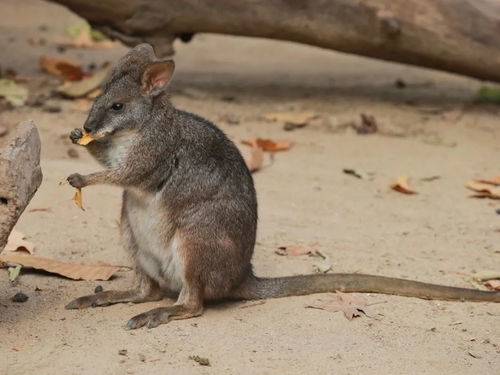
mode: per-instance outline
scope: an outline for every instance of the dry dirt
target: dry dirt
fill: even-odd
[[[269,276],[311,273],[317,258],[276,256],[276,247],[290,243],[315,247],[331,257],[334,272],[373,273],[465,287],[471,286],[462,272],[499,271],[500,257],[498,202],[470,198],[464,184],[469,178],[497,176],[500,147],[499,108],[473,102],[480,83],[450,75],[354,57],[290,43],[200,34],[190,44],[176,44],[177,73],[173,83],[173,103],[216,122],[236,143],[251,136],[293,140],[292,150],[276,154],[274,162],[254,175],[258,194],[260,222],[254,260],[256,274]],[[380,320],[363,317],[348,321],[342,314],[304,308],[328,296],[316,295],[271,300],[244,309],[249,303],[225,303],[208,307],[202,317],[175,322],[150,330],[125,331],[122,327],[131,316],[158,306],[162,302],[68,311],[63,308],[67,302],[102,285],[105,290],[125,288],[134,281],[131,271],[106,282],[73,281],[39,273],[23,273],[16,285],[11,285],[6,270],[0,271],[0,374],[168,374],[275,374],[499,374],[500,362],[499,305],[484,303],[454,303],[370,294],[368,299],[383,316]],[[16,227],[36,243],[36,254],[71,261],[129,264],[121,248],[117,227],[121,190],[103,185],[84,189],[86,212],[80,211],[70,199],[74,191],[67,185],[59,185],[70,173],[95,171],[100,167],[79,147],[78,158],[69,158],[67,151],[74,148],[66,137],[71,129],[81,126],[86,116],[71,100],[51,99],[48,104],[62,108],[58,114],[30,106],[0,114],[7,125],[34,118],[41,132],[44,181],[29,208],[50,206],[51,212],[26,212]],[[0,67],[13,68],[21,75],[43,78],[38,66],[39,55],[57,55],[56,42],[64,37],[64,29],[78,18],[56,5],[34,0],[2,0],[0,7]],[[281,123],[264,121],[262,114],[281,111],[312,111],[320,116],[305,127],[288,133]],[[101,51],[69,50],[63,54],[87,62],[114,61],[125,51],[124,47]],[[379,134],[358,135],[348,124],[359,121],[360,112],[374,115],[379,124]],[[390,190],[387,185],[399,174],[408,174],[419,195],[407,196]],[[372,173],[372,179],[357,179],[342,173],[344,167]],[[30,296],[26,303],[14,303],[9,300],[19,290]],[[26,40],[31,37],[45,37],[46,46],[30,46]],[[211,367],[201,366],[189,357],[194,355],[209,358]],[[395,87],[398,77],[408,83],[404,89]],[[429,183],[421,179],[436,175],[441,177]],[[229,124],[227,119],[238,119],[239,125]]]

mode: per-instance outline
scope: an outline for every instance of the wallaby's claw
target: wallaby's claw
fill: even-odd
[[[127,330],[136,329],[146,326],[148,328],[154,328],[162,324],[168,323],[170,321],[173,314],[171,313],[172,307],[160,307],[135,316],[128,321],[124,328]]]
[[[82,138],[83,134],[83,133],[82,129],[78,128],[75,128],[75,129],[71,131],[70,136],[69,136],[72,142],[72,143],[77,144],[79,139]]]

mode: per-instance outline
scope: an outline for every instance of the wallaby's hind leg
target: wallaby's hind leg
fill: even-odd
[[[163,296],[158,284],[141,270],[139,264],[136,264],[136,272],[138,280],[138,286],[132,290],[120,291],[107,291],[78,298],[66,305],[66,309],[78,309],[90,307],[105,306],[113,304],[130,302],[137,303],[161,300]],[[128,221],[126,210],[122,206],[121,225],[121,229],[122,239],[125,249],[130,253],[131,257],[135,259],[138,251],[137,245]]]
[[[203,295],[201,286],[193,283],[186,283],[183,287],[175,304],[171,306],[157,308],[138,315],[129,320],[125,327],[127,329],[136,329],[145,326],[148,328],[153,328],[175,319],[185,319],[202,315],[203,311]]]
[[[78,309],[90,307],[105,306],[118,303],[132,302],[137,303],[160,300],[163,296],[157,283],[146,275],[140,274],[140,278],[138,287],[132,290],[120,291],[106,291],[91,295],[81,297],[74,300],[66,305],[66,309]]]

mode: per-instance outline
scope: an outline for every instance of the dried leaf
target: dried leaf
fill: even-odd
[[[97,88],[86,95],[86,98],[90,99],[94,99],[98,97],[98,96],[102,94],[102,90],[99,88]]]
[[[20,274],[20,273],[22,266],[20,265],[15,265],[17,266],[10,267],[8,268],[9,276],[9,280],[12,282],[16,281]]]
[[[52,208],[50,206],[46,206],[44,207],[37,207],[29,209],[28,212],[52,212]]]
[[[500,176],[496,176],[491,178],[485,179],[481,179],[476,181],[483,183],[488,184],[489,184],[497,186],[500,186]]]
[[[46,271],[46,272],[58,274],[65,277],[76,280],[109,280],[116,272],[124,270],[129,270],[132,268],[125,266],[117,266],[104,263],[91,265],[80,264],[60,261],[57,260],[19,253],[5,253],[0,254],[0,261],[12,265],[21,265],[26,268],[33,268]]]
[[[289,255],[293,256],[308,255],[312,255],[316,253],[316,251],[312,249],[300,246],[292,245],[288,245],[290,246],[281,246],[277,248],[279,249],[275,251],[276,254],[281,255]]]
[[[331,298],[325,304],[310,305],[306,307],[311,308],[320,309],[332,312],[342,311],[347,319],[351,320],[355,317],[359,317],[362,313],[371,318],[375,318],[378,314],[368,307],[368,302],[365,297],[359,294],[337,292],[331,295]]]
[[[103,37],[96,38],[97,35],[103,35],[90,28],[89,24],[84,24],[76,33],[73,39],[62,43],[63,45],[76,48],[102,49],[112,48],[118,45],[118,43],[102,38]]]
[[[89,78],[85,78],[80,81],[71,82],[67,82],[60,86],[57,90],[60,93],[68,97],[73,98],[83,97],[98,88],[103,82],[107,77],[110,70],[109,66],[98,71]]]
[[[500,186],[495,183],[485,182],[489,180],[472,180],[466,183],[467,188],[476,192],[473,197],[481,198],[500,199]]]
[[[309,121],[318,117],[318,114],[313,112],[277,112],[273,113],[268,113],[263,115],[263,118],[270,121],[278,121],[283,122],[288,124],[299,125],[306,125]]]
[[[82,193],[81,188],[76,188],[76,190],[72,200],[74,200],[76,204],[81,210],[85,211],[82,201]]]
[[[245,155],[244,159],[247,166],[250,172],[254,172],[258,170],[262,167],[264,158],[263,157],[263,150],[259,147],[252,147],[249,155]]]
[[[24,87],[17,84],[14,80],[8,79],[0,79],[0,97],[4,97],[13,107],[20,107],[24,105],[28,97],[28,90]]]
[[[488,289],[500,291],[500,280],[494,279],[490,280],[489,280],[483,284],[488,288]]]
[[[358,134],[372,134],[377,132],[378,130],[378,124],[374,116],[362,113],[360,114],[361,120],[361,125],[355,125],[354,128]]]
[[[10,234],[6,245],[4,249],[6,251],[20,251],[28,253],[33,254],[35,248],[34,244],[28,241],[25,241],[25,235],[13,229]]]
[[[390,185],[390,188],[401,193],[408,194],[417,194],[417,192],[409,188],[408,181],[408,176],[403,175],[403,176],[396,177],[398,178]]]
[[[322,262],[324,263],[313,264],[312,266],[315,273],[328,273],[328,272],[333,270],[333,266],[331,263],[327,262]]]
[[[474,279],[475,280],[480,282],[495,279],[500,279],[500,272],[482,271],[481,272],[477,272],[470,275],[465,273],[457,273],[459,274],[463,274]]]
[[[40,59],[40,64],[44,71],[52,75],[62,77],[66,81],[79,81],[83,79],[91,76],[91,74],[85,73],[82,70],[80,64],[68,59],[53,57],[43,57],[43,55]]]
[[[266,139],[256,138],[258,139],[243,140],[242,143],[253,147],[260,147],[262,150],[270,152],[284,151],[290,149],[292,142],[288,140],[285,140],[277,142],[270,139]]]

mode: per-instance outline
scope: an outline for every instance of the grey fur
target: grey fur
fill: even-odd
[[[257,222],[257,203],[253,180],[239,151],[220,129],[208,121],[193,114],[175,109],[170,102],[165,88],[174,63],[159,64],[150,45],[143,44],[136,47],[121,59],[104,87],[103,94],[96,99],[84,127],[93,136],[105,136],[90,143],[86,148],[104,166],[104,170],[85,176],[74,174],[67,178],[71,185],[80,188],[94,184],[112,184],[124,187],[121,227],[125,247],[134,259],[139,282],[137,288],[130,291],[105,292],[79,298],[67,305],[69,309],[131,301],[140,302],[160,299],[163,292],[173,292],[179,295],[174,306],[156,309],[134,317],[127,323],[127,328],[136,328],[146,325],[153,327],[171,320],[191,317],[202,314],[204,300],[230,298],[242,299],[265,298],[340,290],[395,294],[427,298],[500,301],[500,293],[489,293],[376,276],[350,274],[297,276],[284,278],[262,279],[253,276],[251,259],[255,243]],[[164,68],[162,80],[149,80],[153,65]],[[75,129],[70,136],[75,143],[82,135],[81,129]],[[117,102],[125,104],[122,110],[113,110],[112,105]]]

